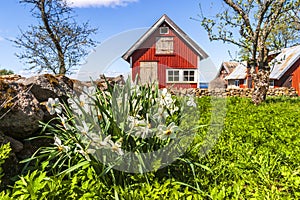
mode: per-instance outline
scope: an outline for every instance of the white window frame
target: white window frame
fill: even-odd
[[[162,35],[169,34],[169,27],[160,27],[160,34]],[[167,30],[165,31],[162,30]]]
[[[180,78],[180,70],[173,69],[175,70],[167,70],[167,82],[179,82]],[[171,80],[168,79],[173,79]],[[177,80],[174,79],[179,79]]]
[[[156,37],[156,41],[155,54],[162,55],[167,55],[174,54],[174,37],[164,36],[160,36],[162,37]]]
[[[186,82],[195,82],[195,78],[196,74],[195,76],[196,73],[195,70],[183,70],[183,81]],[[190,80],[192,77],[194,80]],[[192,73],[193,71],[193,75]]]
[[[166,82],[169,83],[197,83],[198,81],[197,73],[197,69],[167,69],[166,72]],[[187,70],[189,73],[194,72],[194,80],[192,81],[189,80],[185,81],[185,75],[184,75]],[[177,71],[179,72],[179,77],[178,81],[174,81],[174,72]],[[169,77],[170,73],[168,72],[173,72],[173,80],[169,80]],[[189,74],[189,78],[191,78],[191,74]]]

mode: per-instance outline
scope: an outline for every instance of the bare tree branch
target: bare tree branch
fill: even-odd
[[[97,33],[97,28],[90,28],[88,22],[81,25],[77,24],[73,15],[73,10],[67,4],[65,0],[20,0],[20,3],[27,4],[32,6],[31,12],[33,16],[39,21],[39,25],[30,25],[28,31],[24,31],[20,30],[20,35],[13,41],[17,47],[25,50],[20,53],[16,54],[17,57],[29,64],[29,69],[34,69],[40,72],[44,70],[49,70],[56,74],[72,73],[72,69],[78,65],[88,53],[88,48],[96,46],[97,42],[89,38],[91,35]]]

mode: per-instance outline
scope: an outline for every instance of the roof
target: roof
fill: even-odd
[[[220,67],[220,71],[222,67],[223,66],[225,70],[226,70],[228,74],[232,73],[232,71],[241,63],[234,61],[231,61],[227,62],[223,62],[221,68]]]
[[[122,59],[128,60],[128,59],[133,53],[136,50],[145,42],[147,38],[157,30],[164,22],[166,23],[191,47],[201,58],[202,59],[208,58],[208,56],[206,52],[195,42],[181,29],[165,14],[145,33],[131,48],[122,56],[124,58]]]
[[[236,67],[232,72],[232,73],[228,75],[225,79],[227,80],[231,80],[235,79],[233,80],[240,79],[245,79],[247,75],[247,66],[245,62],[241,63],[240,62],[238,66],[236,66]]]
[[[271,68],[270,79],[280,79],[286,72],[289,69],[293,66],[295,62],[300,59],[300,45],[292,47],[283,49],[280,54],[277,55],[271,62]]]
[[[232,72],[235,68],[235,67],[239,65],[241,63],[234,61],[229,61],[227,62],[222,62],[222,63],[217,73],[217,76],[215,78],[220,76],[222,69],[224,68],[228,74],[232,73]]]

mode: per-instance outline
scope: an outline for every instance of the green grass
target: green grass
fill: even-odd
[[[205,136],[210,127],[206,126],[199,129],[192,146],[182,157],[167,167],[145,175],[137,174],[125,174],[112,169],[109,173],[103,176],[98,175],[92,164],[79,169],[70,177],[46,175],[41,169],[30,173],[15,183],[13,188],[0,194],[1,199],[17,198],[34,196],[38,199],[170,199],[300,199],[300,98],[268,98],[266,102],[259,106],[253,105],[249,99],[239,98],[228,98],[226,105],[227,110],[222,133],[209,153],[204,156],[200,156],[199,152]],[[210,124],[212,107],[210,97],[197,99],[200,114],[199,125]],[[109,180],[112,176],[116,179],[122,178],[121,184],[114,184]],[[43,185],[34,190],[28,187],[33,185]]]

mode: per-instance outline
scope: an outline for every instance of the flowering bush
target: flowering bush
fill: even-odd
[[[188,147],[189,139],[197,126],[197,119],[193,120],[191,116],[197,113],[194,108],[196,105],[191,96],[185,97],[177,97],[172,95],[168,89],[159,90],[157,85],[153,84],[143,86],[133,85],[128,80],[124,86],[117,85],[113,87],[109,87],[107,91],[103,91],[99,90],[95,87],[83,88],[79,96],[74,95],[68,99],[67,104],[59,103],[58,99],[49,98],[46,105],[49,113],[58,115],[52,121],[44,125],[44,130],[49,137],[53,137],[54,142],[53,146],[40,148],[33,157],[25,161],[34,160],[40,161],[45,160],[50,163],[49,168],[56,174],[60,174],[64,172],[69,172],[77,167],[91,162],[99,164],[103,166],[103,170],[113,168],[126,172],[141,173],[149,171],[156,170],[169,164],[178,158],[184,151]]]

